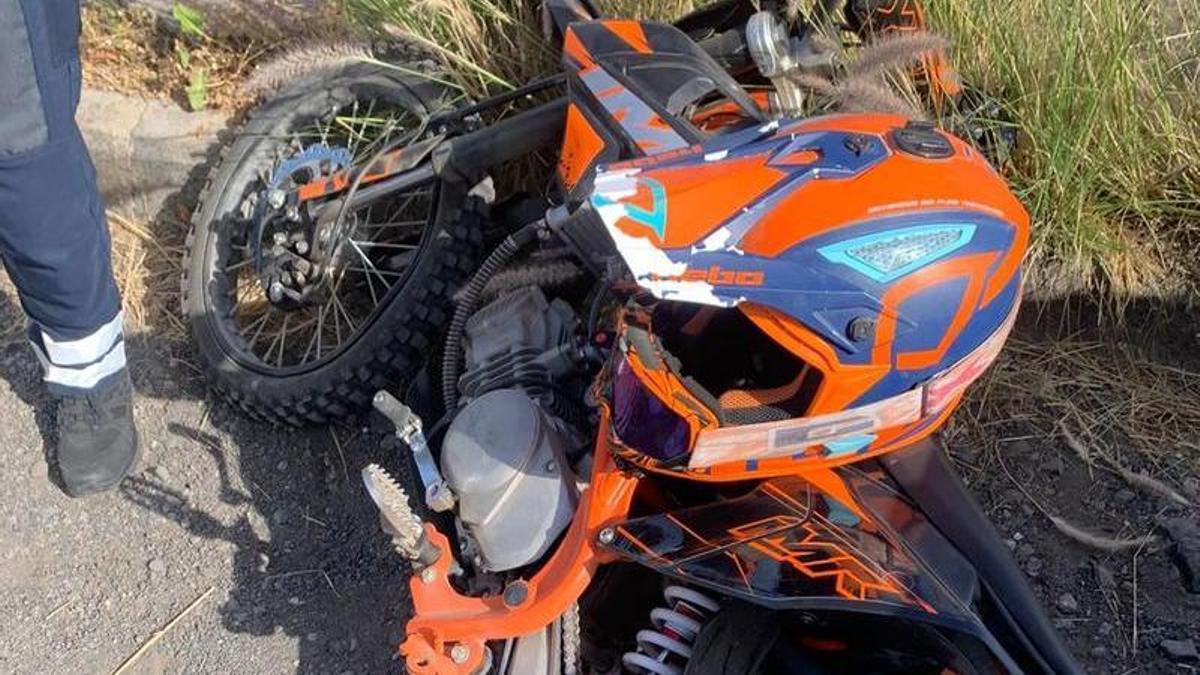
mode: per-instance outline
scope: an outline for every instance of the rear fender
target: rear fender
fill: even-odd
[[[1026,673],[990,631],[973,607],[982,587],[972,565],[880,471],[847,467],[765,480],[743,497],[630,520],[614,528],[616,534],[609,548],[620,557],[645,565],[656,572],[770,609],[861,613],[926,624],[948,633],[971,638],[986,648],[997,672]]]
[[[984,619],[991,631],[1017,659],[1024,672],[1073,674],[1082,672],[1054,629],[994,527],[969,493],[950,465],[940,438],[931,437],[880,459],[884,469],[902,492],[920,505],[923,515],[969,562],[977,577],[982,592]]]

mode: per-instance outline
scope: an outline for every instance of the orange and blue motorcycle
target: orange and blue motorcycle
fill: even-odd
[[[817,37],[830,31],[863,42],[922,43],[920,5],[906,0],[822,4],[797,21],[772,3],[722,2],[670,24],[602,18],[585,0],[547,0],[544,26],[562,50],[563,73],[484,102],[456,103],[436,81],[377,64],[342,66],[291,84],[260,108],[221,164],[195,221],[184,295],[196,340],[217,387],[252,412],[284,423],[320,422],[374,405],[401,437],[400,483],[379,465],[363,470],[366,487],[399,554],[411,561],[413,611],[401,650],[411,673],[1078,673],[1002,542],[947,463],[937,432],[1002,348],[1020,304],[1030,218],[981,149],[928,122],[878,111],[809,115],[813,96],[840,96],[831,75],[839,66]],[[968,95],[935,49],[914,59],[919,92],[935,106],[955,106]],[[504,188],[511,165],[549,151],[559,153],[551,185],[532,194]],[[487,124],[495,111],[536,96],[547,102]]]

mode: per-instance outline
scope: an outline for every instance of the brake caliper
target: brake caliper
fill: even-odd
[[[267,181],[267,186],[255,202],[253,234],[250,239],[256,274],[262,287],[272,304],[293,307],[307,303],[314,294],[321,272],[310,258],[316,226],[314,219],[307,206],[299,203],[290,190],[320,177],[336,174],[351,165],[352,153],[346,148],[317,144],[308,146],[278,164]]]

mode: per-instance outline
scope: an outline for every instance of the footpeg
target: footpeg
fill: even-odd
[[[410,507],[407,494],[391,476],[381,467],[375,464],[370,464],[363,469],[362,478],[369,495],[380,511],[382,527],[392,538],[394,548],[403,557],[423,567],[432,564],[440,555],[439,550],[428,541],[423,523]]]
[[[425,489],[424,499],[427,506],[435,512],[443,512],[451,510],[455,503],[455,496],[443,478],[424,437],[421,419],[418,415],[388,392],[381,390],[374,395],[373,402],[374,408],[395,425],[395,435],[409,447],[415,462],[421,482]]]

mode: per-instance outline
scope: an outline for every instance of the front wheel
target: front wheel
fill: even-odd
[[[452,295],[479,262],[486,205],[467,185],[434,178],[344,215],[346,225],[335,230],[340,254],[318,266],[306,258],[319,237],[328,237],[315,220],[293,213],[266,218],[270,196],[370,159],[382,150],[422,139],[429,117],[453,104],[447,91],[432,81],[417,79],[380,64],[355,64],[293,83],[260,107],[224,153],[203,194],[188,236],[183,282],[183,308],[204,369],[218,392],[257,417],[288,424],[321,423],[365,409],[375,391],[397,386],[412,376],[432,351],[452,312]]]

